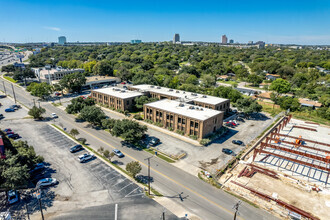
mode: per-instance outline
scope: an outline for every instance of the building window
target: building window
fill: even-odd
[[[191,128],[190,133],[190,135],[194,135],[194,132]]]
[[[170,120],[173,120],[173,115],[171,115],[170,118]]]
[[[159,112],[159,115],[162,119],[162,112]]]
[[[129,100],[127,100],[126,104],[129,105]]]
[[[198,124],[199,125],[197,121],[195,124],[195,128],[198,128]]]
[[[150,109],[150,114],[152,114],[152,109]]]
[[[149,113],[149,108],[146,109],[147,113]]]
[[[166,116],[167,121],[168,119],[169,121],[170,116],[168,113]]]
[[[181,123],[181,117],[178,117],[178,123]]]
[[[192,120],[190,123],[191,128],[192,127],[194,127],[194,122]]]
[[[156,111],[156,116],[159,116],[159,111]]]
[[[185,125],[185,119],[182,119],[182,124]]]

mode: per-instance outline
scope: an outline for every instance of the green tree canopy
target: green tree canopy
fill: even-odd
[[[84,73],[74,72],[76,73],[73,73],[66,75],[60,80],[59,84],[70,91],[74,92],[78,92],[81,91],[81,87],[86,83],[86,77]]]
[[[137,161],[133,161],[129,163],[126,166],[126,171],[130,173],[133,177],[134,178],[135,178],[137,174],[141,172],[142,168],[139,162]]]
[[[43,114],[47,111],[44,108],[40,107],[41,108],[34,106],[28,111],[28,114],[34,118],[35,119],[40,119],[42,118],[42,114]]]
[[[279,78],[275,80],[274,80],[271,85],[270,88],[272,90],[278,93],[278,94],[282,94],[286,93],[290,91],[291,85],[288,81],[287,81],[283,79]]]
[[[43,99],[51,94],[52,88],[50,85],[45,82],[41,82],[43,83],[32,83],[28,86],[27,86],[26,90],[30,92],[32,94],[30,95],[36,96],[42,99]]]
[[[80,118],[93,124],[94,125],[101,126],[102,124],[102,120],[106,118],[106,116],[104,112],[102,111],[100,107],[94,106],[86,106],[80,111],[79,118]]]

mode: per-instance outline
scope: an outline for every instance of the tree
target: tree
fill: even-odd
[[[39,108],[35,106],[33,106],[28,112],[28,114],[34,118],[35,119],[40,119],[42,118],[42,114],[46,112],[46,110],[45,109],[41,107]]]
[[[147,130],[147,127],[145,126],[140,125],[139,123],[128,119],[124,119],[122,120],[116,120],[116,121],[111,131],[111,134],[118,137],[120,136],[121,137],[126,141],[132,143],[134,143],[142,139],[143,136]]]
[[[129,81],[127,80],[131,79],[131,75],[130,71],[126,68],[127,67],[121,66],[116,73],[116,76],[120,78],[122,82],[123,81]]]
[[[95,75],[99,75],[103,76],[107,75],[112,76],[113,74],[113,70],[112,66],[108,61],[104,60],[102,61],[100,61],[95,64],[93,68],[93,72]]]
[[[114,119],[103,119],[101,123],[102,123],[102,127],[105,129],[109,129],[111,132],[111,130],[114,126],[116,122],[116,120]]]
[[[262,77],[259,76],[255,74],[250,74],[248,77],[248,82],[252,83],[254,85],[252,86],[257,86],[261,83],[262,83],[263,80]]]
[[[237,110],[242,111],[247,114],[256,113],[261,112],[262,108],[263,107],[254,100],[250,98],[243,98],[238,100],[237,101],[235,106],[239,109]]]
[[[70,131],[70,135],[72,135],[75,139],[76,136],[80,134],[78,130],[74,128],[73,127]]]
[[[94,125],[100,126],[103,119],[107,118],[106,117],[105,113],[102,111],[100,107],[94,106],[85,106],[80,112],[79,118],[80,118],[93,124]]]
[[[15,80],[24,80],[24,81],[26,85],[26,78],[35,78],[35,74],[30,68],[20,69],[22,68],[17,68],[14,73],[13,78]]]
[[[279,79],[274,80],[271,85],[270,88],[272,90],[276,92],[278,93],[276,94],[281,94],[289,92],[291,87],[291,84],[287,81],[281,78],[277,78]]]
[[[74,72],[76,73],[73,73],[66,75],[60,80],[59,84],[63,87],[69,90],[70,91],[75,92],[79,92],[81,91],[81,87],[86,83],[86,77],[84,73]]]
[[[30,92],[32,94],[30,95],[36,96],[42,99],[43,99],[51,94],[52,88],[50,85],[45,82],[41,82],[43,83],[32,83],[28,86],[27,86],[26,90]]]
[[[66,110],[69,114],[73,114],[78,113],[86,106],[91,106],[95,105],[95,102],[93,98],[89,98],[83,99],[82,97],[78,97],[76,98],[71,100],[71,104],[69,104],[66,108]]]
[[[15,68],[11,63],[10,65],[2,66],[1,71],[4,72],[8,72],[6,73],[13,72],[15,71]]]
[[[209,74],[206,74],[202,76],[201,79],[201,85],[206,88],[209,88],[215,85],[216,81],[215,77]]]
[[[148,103],[153,102],[157,100],[157,98],[150,98],[146,96],[139,96],[141,97],[136,97],[135,100],[135,105],[138,110],[142,110],[143,109],[143,105]]]
[[[139,162],[137,161],[133,161],[129,163],[126,166],[126,171],[130,173],[133,177],[134,179],[138,173],[141,173],[139,172],[143,169],[142,168]]]

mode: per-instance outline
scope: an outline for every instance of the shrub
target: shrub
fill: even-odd
[[[200,142],[201,145],[206,146],[212,141],[209,139],[202,139]]]
[[[159,127],[163,127],[163,124],[159,122],[155,122],[154,124]]]
[[[189,137],[194,140],[197,140],[198,137],[195,135],[190,135]]]
[[[109,150],[105,150],[103,153],[104,157],[109,158],[110,154]]]
[[[179,135],[184,135],[184,131],[178,129],[177,131],[176,129],[176,133],[181,134]]]
[[[133,116],[135,118],[133,119],[139,120],[143,120],[143,117],[139,114],[137,114]]]
[[[168,127],[168,130],[173,131],[174,130],[173,127]]]

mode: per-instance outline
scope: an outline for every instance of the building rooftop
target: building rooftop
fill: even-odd
[[[126,90],[118,87],[112,87],[110,88],[104,88],[93,90],[93,91],[101,93],[115,97],[123,99],[135,97],[142,96],[143,94],[139,92]]]
[[[220,111],[199,107],[194,105],[188,104],[173,100],[165,99],[146,104],[144,105],[151,107],[160,109],[165,111],[170,112],[184,116],[191,118],[192,118],[203,121],[220,114],[224,112]]]
[[[118,81],[121,80],[117,77],[105,76],[89,76],[87,77],[86,78],[86,83],[94,82],[97,81],[110,80],[114,80]]]
[[[229,100],[227,99],[221,98],[213,96],[206,95],[195,93],[188,92],[180,90],[172,89],[164,87],[150,85],[146,84],[141,84],[143,85],[139,85],[131,86],[129,87],[137,89],[141,91],[146,91],[153,92],[169,96],[175,97],[184,102],[191,101],[203,102],[203,103],[215,105]]]
[[[316,101],[305,99],[299,98],[299,102],[301,105],[313,107],[313,106],[317,107],[321,107],[322,105],[322,104]]]

